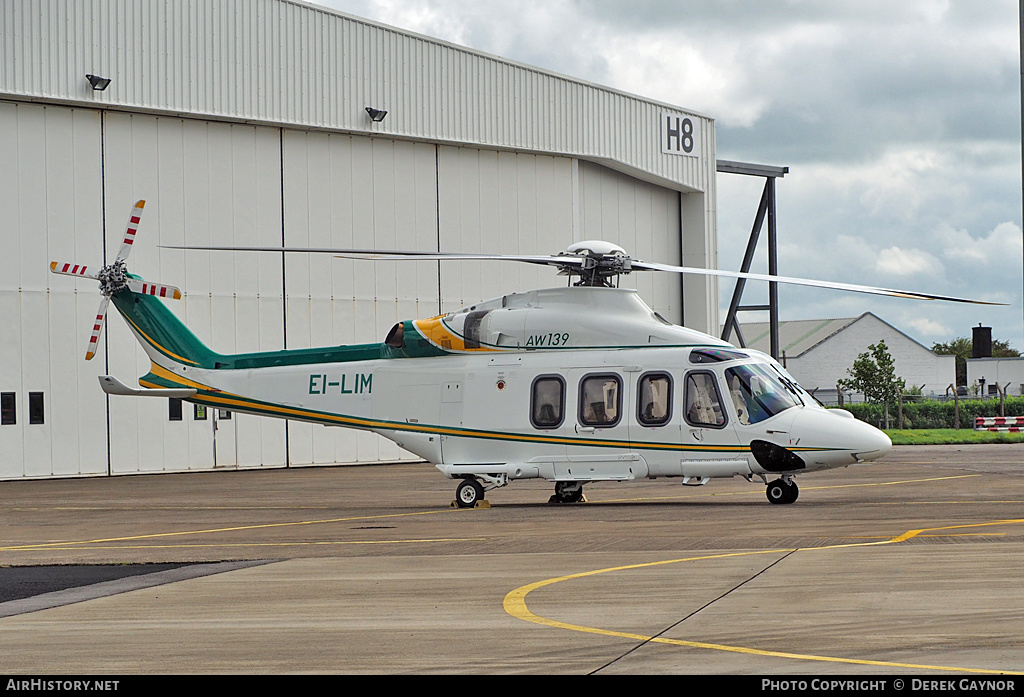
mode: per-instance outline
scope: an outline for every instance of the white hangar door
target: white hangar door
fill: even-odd
[[[161,249],[159,245],[281,245],[280,130],[269,128],[110,112],[104,115],[104,151],[107,260],[117,254],[132,205],[139,198],[147,201],[128,266],[133,273],[182,288],[184,300],[165,303],[206,344],[221,354],[282,349],[282,266],[279,256]],[[214,414],[185,402],[179,413],[163,398],[110,398],[110,461],[112,473],[208,469],[217,466],[283,465],[286,461],[284,421],[237,413],[217,421],[217,450],[214,446]],[[112,307],[106,343],[110,371],[128,384],[150,371],[150,361]]]
[[[286,246],[437,251],[437,225],[436,149],[433,145],[351,135],[285,131],[283,169],[285,237]],[[396,321],[433,316],[439,312],[437,262],[381,262],[339,259],[331,255],[290,255],[286,257],[287,348],[296,348],[382,342]],[[317,464],[367,462],[419,459],[389,441],[371,433],[289,421],[289,461],[293,464]]]
[[[578,240],[601,239],[620,245],[634,259],[678,265],[681,259],[680,217],[680,196],[678,192],[645,182],[594,163],[580,161],[578,169]],[[681,279],[677,274],[646,272],[631,274],[621,279],[622,286],[636,288],[644,301],[672,323],[682,323]]]
[[[102,359],[86,363],[83,358],[100,298],[94,283],[48,273],[50,260],[95,264],[102,262],[101,130],[98,110],[0,102],[0,232],[6,253],[0,254],[0,364],[0,478],[103,474],[107,472],[105,398],[95,379],[103,369]]]
[[[439,146],[437,165],[439,207],[436,235],[441,252],[506,254],[548,254],[565,250],[573,241],[573,164],[570,158],[443,146]],[[557,276],[554,269],[543,266],[493,261],[472,262],[452,261],[440,263],[441,310],[447,312],[510,293],[565,285],[565,278]]]

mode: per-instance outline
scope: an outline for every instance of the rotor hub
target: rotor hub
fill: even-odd
[[[594,286],[609,287],[613,286],[612,279],[622,275],[629,274],[632,270],[632,260],[622,247],[605,241],[594,240],[574,243],[558,256],[569,256],[582,260],[581,266],[567,264],[559,269],[561,273],[580,276],[580,280],[573,285],[579,286]]]
[[[110,297],[127,287],[127,280],[128,276],[124,260],[118,260],[111,264],[103,267],[97,274],[100,284],[100,291],[105,297]]]

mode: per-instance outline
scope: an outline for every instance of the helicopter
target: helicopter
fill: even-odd
[[[160,300],[182,298],[179,288],[146,281],[126,269],[145,203],[142,199],[134,207],[116,260],[96,271],[72,262],[50,262],[50,272],[98,281],[102,298],[89,340],[86,361],[95,355],[109,303],[113,303],[150,359],[151,368],[134,389],[108,374],[98,377],[103,391],[112,395],[174,397],[221,409],[375,432],[434,465],[446,478],[458,480],[453,507],[480,506],[487,492],[518,480],[542,478],[555,484],[550,503],[583,503],[583,486],[594,482],[668,478],[689,486],[706,485],[711,479],[738,477],[763,484],[771,504],[791,504],[798,499],[797,475],[877,460],[892,449],[888,435],[842,410],[824,408],[776,361],[763,352],[735,346],[707,334],[667,322],[631,289],[619,287],[619,277],[641,271],[702,274],[786,283],[918,299],[997,304],[954,297],[806,279],[677,266],[632,259],[621,246],[601,241],[579,242],[554,255],[501,255],[275,247],[167,247],[175,249],[320,253],[365,260],[502,260],[551,266],[569,279],[566,286],[508,294],[434,317],[398,322],[379,343],[234,354],[217,354],[197,338]]]

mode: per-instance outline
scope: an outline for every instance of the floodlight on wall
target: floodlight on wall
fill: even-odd
[[[377,109],[372,107],[365,107],[366,111],[373,122],[382,122],[386,116],[388,112],[384,110]]]
[[[112,80],[109,78],[104,78],[96,75],[89,74],[85,75],[93,90],[100,91],[104,91]]]

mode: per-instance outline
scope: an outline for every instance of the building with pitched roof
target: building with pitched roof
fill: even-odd
[[[854,318],[786,321],[780,322],[780,359],[800,384],[824,403],[837,402],[837,381],[849,377],[847,371],[859,355],[869,350],[869,346],[883,340],[894,359],[896,374],[905,380],[908,387],[919,386],[924,394],[943,395],[948,386],[955,383],[955,357],[938,355],[905,333],[872,313],[867,312]],[[747,347],[769,352],[769,323],[743,323],[741,330]],[[859,395],[853,395],[855,402],[863,398]]]

